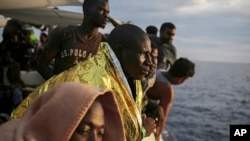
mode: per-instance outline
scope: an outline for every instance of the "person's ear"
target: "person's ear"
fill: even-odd
[[[89,15],[90,8],[89,7],[85,7],[87,8],[83,11],[84,15]]]
[[[123,49],[121,44],[117,44],[113,49],[117,57],[120,58],[122,55],[124,50]]]

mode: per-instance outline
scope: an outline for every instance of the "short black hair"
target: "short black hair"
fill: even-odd
[[[172,77],[192,77],[194,75],[195,71],[195,64],[186,58],[182,58],[182,57],[178,59],[177,59],[171,67],[170,66],[169,72]]]
[[[135,25],[131,24],[122,24],[122,25],[115,27],[111,32],[108,39],[108,42],[112,49],[116,52],[118,50],[125,49],[125,48],[127,49],[132,47],[131,44],[141,42],[139,41],[145,38],[149,38],[147,34],[139,27]]]
[[[101,0],[84,0],[83,5],[82,3],[83,13],[84,13],[88,12],[85,10],[89,10],[87,9],[92,6]],[[108,0],[102,0],[108,2],[110,1]]]
[[[2,35],[4,40],[9,39],[13,36],[11,35],[20,35],[22,32],[23,23],[22,23],[19,21],[15,19],[11,19],[9,20],[8,20],[3,30],[3,31]]]
[[[146,30],[147,33],[150,34],[156,35],[158,31],[157,27],[152,25],[151,25],[147,27]]]
[[[169,22],[166,22],[162,24],[160,28],[160,32],[164,32],[165,30],[165,29],[169,28],[170,29],[176,29],[176,27],[173,23]]]

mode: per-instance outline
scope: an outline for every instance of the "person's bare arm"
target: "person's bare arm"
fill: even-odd
[[[123,24],[130,24],[131,22],[132,21],[123,22],[115,18],[109,17],[109,20],[111,24],[115,27],[116,27]]]
[[[161,94],[162,92],[161,91],[162,87],[160,83],[159,82],[155,82],[153,86],[146,91],[146,94],[149,99],[156,100],[160,100]]]
[[[49,63],[55,58],[58,52],[60,52],[60,47],[62,43],[64,32],[63,33],[64,28],[58,27],[54,29],[53,29],[50,33],[46,42],[45,45],[44,49],[38,59],[37,64],[37,70],[45,80],[46,80],[53,76],[54,75],[53,70],[49,67]]]
[[[163,115],[163,120],[162,120],[157,128],[156,132],[156,136],[159,136],[162,132],[163,131],[167,121],[168,115],[173,103],[174,97],[174,90],[171,84],[161,83],[163,82],[158,82],[158,89],[161,95],[160,97],[160,101],[159,106],[161,106],[163,110],[164,116]]]
[[[43,49],[43,51],[38,59],[37,64],[37,70],[45,80],[47,80],[54,75],[53,71],[49,66],[50,61],[56,56],[56,52],[49,51],[45,49],[44,51]]]
[[[112,18],[113,17],[109,17],[109,20],[111,24],[115,27],[123,24],[120,20]]]

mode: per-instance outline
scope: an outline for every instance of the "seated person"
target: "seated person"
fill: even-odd
[[[163,120],[161,120],[158,127],[157,128],[156,134],[157,138],[158,138],[164,129],[167,120],[168,114],[173,103],[174,97],[174,90],[173,85],[178,85],[184,83],[188,78],[193,76],[195,72],[195,64],[186,58],[178,58],[174,63],[168,71],[163,71],[165,70],[158,69],[156,73],[156,81],[154,85],[147,92],[147,97],[151,100],[156,100],[159,102],[159,106],[163,109]]]
[[[117,102],[112,91],[108,90],[105,91],[79,83],[71,82],[68,82],[61,84],[54,87],[36,99],[30,106],[22,118],[8,121],[0,126],[0,138],[6,141],[18,140],[35,141],[97,141],[114,141],[118,139],[121,141],[125,141],[125,132],[123,128],[121,116]]]
[[[14,60],[10,55],[9,51],[3,48],[1,48],[0,55],[0,112],[5,112],[3,113],[11,114],[12,110],[15,108],[22,102],[23,98],[23,90],[24,84],[22,80],[21,79],[21,72],[19,63]]]
[[[143,92],[141,84],[141,80],[147,75],[148,75],[152,66],[151,57],[151,45],[150,40],[146,33],[140,28],[131,24],[124,24],[114,28],[110,34],[108,43],[102,42],[96,55],[59,74],[52,77],[31,93],[12,113],[11,118],[20,118],[35,98],[52,87],[61,83],[70,81],[83,83],[92,86],[105,89],[112,89],[114,92],[115,98],[118,102],[119,108],[122,114],[123,123],[126,130],[126,140],[133,141],[139,140],[147,135],[150,135],[153,131],[156,125],[155,120],[149,117],[143,119],[141,114],[142,108],[142,104]],[[146,134],[142,131],[146,130]]]

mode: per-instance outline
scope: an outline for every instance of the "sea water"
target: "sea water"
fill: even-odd
[[[175,93],[174,103],[170,112],[167,123],[167,127],[173,132],[178,141],[229,141],[229,131],[230,125],[237,124],[246,124],[250,125],[250,64],[236,63],[200,62],[196,62],[196,72],[193,78],[188,79],[185,83],[174,87]],[[163,137],[166,141],[166,135],[163,134]]]

